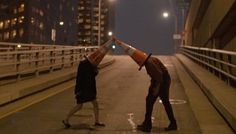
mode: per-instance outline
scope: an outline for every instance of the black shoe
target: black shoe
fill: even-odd
[[[71,125],[64,120],[62,120],[62,122],[64,126],[65,129],[67,129],[71,127]]]
[[[93,125],[96,126],[101,127],[105,127],[105,124],[97,122]]]
[[[149,126],[147,126],[142,124],[137,126],[137,130],[139,130],[145,132],[151,132],[151,128],[153,127]]]
[[[166,131],[177,130],[177,123],[175,122],[171,122],[167,128],[165,128]]]

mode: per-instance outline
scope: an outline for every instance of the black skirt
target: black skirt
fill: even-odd
[[[76,82],[75,92],[76,98],[78,104],[80,103],[84,103],[90,101],[92,101],[96,99],[97,92],[96,91],[96,80],[95,78],[97,74],[97,68],[92,65],[88,60],[84,60],[83,62],[82,60],[78,68]]]
[[[88,95],[81,94],[77,94],[76,96],[76,100],[77,104],[85,103],[88,102],[92,101],[96,99],[96,95],[86,94]]]

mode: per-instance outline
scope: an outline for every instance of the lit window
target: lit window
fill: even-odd
[[[19,23],[23,23],[24,21],[24,16],[22,16],[18,18]]]
[[[85,25],[84,28],[86,29],[90,29],[92,27],[89,25]]]
[[[79,19],[78,21],[79,23],[83,23],[83,19]]]
[[[14,31],[11,31],[11,38],[15,38],[17,33],[16,30],[12,30]]]
[[[40,10],[39,14],[41,15],[39,16],[44,16],[44,14],[42,10]]]
[[[84,10],[86,8],[82,6],[81,5],[80,10]]]
[[[4,40],[10,39],[9,38],[9,32],[5,32],[4,35]]]
[[[31,19],[31,23],[34,24],[35,20],[32,16]]]
[[[44,26],[42,22],[41,22],[39,26],[40,29],[43,30]]]
[[[93,8],[93,11],[97,11],[98,13],[98,8]]]
[[[24,33],[24,29],[22,27],[19,31],[19,36],[22,37]]]
[[[18,9],[19,12],[23,12],[24,10],[24,4],[23,5],[22,3]]]
[[[93,26],[94,31],[95,30],[98,30],[98,26]]]
[[[0,29],[3,29],[3,24],[4,24],[1,20],[0,25]]]
[[[16,25],[17,19],[18,18],[15,18],[11,20],[11,26],[12,26]]]
[[[86,22],[89,23],[92,21],[90,19],[86,19]]]
[[[15,7],[13,10],[14,15],[15,14],[17,14],[17,9]]]
[[[10,20],[5,20],[4,24],[4,28],[8,28],[9,26]]]

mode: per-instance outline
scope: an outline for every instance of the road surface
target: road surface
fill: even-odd
[[[145,68],[138,72],[138,65],[128,56],[117,56],[114,64],[103,69],[99,73],[97,77],[98,99],[100,106],[100,120],[106,124],[106,127],[102,128],[96,128],[91,125],[94,123],[92,103],[86,103],[81,111],[77,112],[72,118],[70,122],[72,125],[72,129],[64,129],[61,122],[69,111],[75,104],[73,90],[67,90],[47,99],[8,116],[0,120],[0,133],[3,134],[134,134],[138,133],[142,134],[143,132],[136,130],[136,125],[143,122],[145,111],[145,99],[148,89],[150,79],[147,74]],[[171,56],[160,56],[160,58],[168,68],[171,75],[172,81],[170,92],[170,97],[178,125],[178,130],[176,131],[165,132],[164,129],[169,123],[164,109],[160,101],[156,101],[153,113],[153,128],[151,133],[192,134],[199,134],[201,131],[190,106],[182,85],[176,72]]]

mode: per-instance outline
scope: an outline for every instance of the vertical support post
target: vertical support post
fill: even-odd
[[[20,66],[21,62],[20,64],[21,59],[20,61],[21,55],[22,54],[18,53],[16,55],[16,65],[15,63],[16,67],[17,76],[17,80],[18,82],[21,78],[20,70]]]
[[[228,54],[227,57],[228,63],[232,64],[232,58],[230,54]],[[227,69],[229,74],[232,74],[232,67],[228,65],[227,64]],[[228,85],[231,85],[231,78],[227,77],[227,81]]]
[[[64,58],[65,54],[65,52],[66,51],[62,50],[62,54],[61,65],[61,69],[65,68],[64,67],[64,62],[65,56]]]
[[[39,52],[36,52],[36,56],[35,67],[35,72],[36,78],[39,74],[39,69],[38,71],[39,61]]]
[[[50,52],[50,72],[53,72],[53,68],[54,60],[55,56],[54,58],[54,51],[52,49]]]

